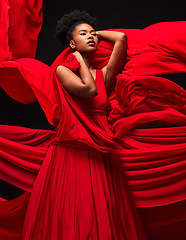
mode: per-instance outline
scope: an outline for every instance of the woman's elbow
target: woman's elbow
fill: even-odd
[[[92,87],[88,89],[86,89],[85,93],[85,97],[90,98],[92,98],[98,95],[98,91],[96,86],[94,87]]]
[[[118,41],[125,42],[126,42],[127,37],[125,33],[121,32],[120,31],[120,35],[118,37]]]
[[[97,88],[92,89],[90,90],[88,96],[89,94],[89,98],[92,98],[97,96],[98,95],[98,91]]]
[[[80,97],[87,98],[92,98],[98,95],[97,87],[93,87],[89,88],[85,87],[84,88],[80,90],[76,90],[78,91],[74,93],[75,95]]]

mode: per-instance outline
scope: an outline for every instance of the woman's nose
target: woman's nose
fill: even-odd
[[[88,35],[88,39],[91,39],[89,38],[93,39],[93,36],[90,32]]]

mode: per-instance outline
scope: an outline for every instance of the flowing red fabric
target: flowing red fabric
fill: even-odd
[[[30,0],[25,1],[11,0],[0,0],[0,7],[1,11],[0,16],[1,21],[0,22],[0,33],[1,37],[0,42],[0,60],[8,60],[17,59],[21,57],[29,57],[34,58],[35,56],[37,45],[38,37],[42,24],[43,20],[42,11],[42,1]]]
[[[23,103],[31,103],[37,99],[44,111],[49,122],[56,127],[56,131],[35,130],[18,127],[1,126],[0,130],[1,144],[0,177],[4,180],[27,191],[33,190],[33,197],[40,188],[33,188],[34,182],[36,187],[38,180],[42,186],[41,176],[47,172],[41,170],[35,183],[36,176],[41,166],[46,169],[47,164],[51,164],[51,154],[55,151],[61,153],[61,149],[54,150],[55,146],[73,147],[75,142],[78,149],[92,149],[106,154],[117,147],[117,151],[111,161],[121,160],[126,183],[131,191],[134,202],[139,209],[146,229],[148,239],[185,239],[186,218],[184,212],[186,208],[186,158],[186,91],[177,84],[159,75],[186,73],[186,22],[170,22],[158,23],[143,29],[119,29],[119,31],[125,32],[128,38],[127,59],[122,73],[118,75],[115,89],[108,96],[108,117],[110,130],[105,130],[103,126],[98,128],[81,110],[71,97],[61,86],[55,73],[56,66],[64,61],[71,51],[67,49],[59,55],[51,67],[33,59],[23,58],[12,61],[0,61],[1,86],[11,97]],[[26,193],[19,198],[9,201],[0,201],[0,236],[4,239],[20,239],[26,210],[30,194]],[[7,0],[0,2],[4,7],[1,13],[2,22],[4,31],[2,36],[1,43],[3,56],[0,60],[5,60],[22,57],[34,57],[29,53],[23,54],[19,41],[17,45],[21,49],[10,47],[7,32],[7,21],[9,5]],[[101,41],[94,58],[94,66],[99,69],[107,63],[112,50],[112,44]],[[41,24],[40,5],[30,4],[30,9],[37,5],[37,19]],[[32,50],[33,54],[37,42],[35,41]],[[9,218],[16,220],[10,225]],[[31,32],[27,32],[25,36],[31,36]],[[38,26],[35,37],[40,31]],[[21,26],[22,30],[27,29]],[[12,31],[17,28],[12,27]]]

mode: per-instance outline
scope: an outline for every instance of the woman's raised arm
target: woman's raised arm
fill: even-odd
[[[127,39],[125,33],[114,31],[96,31],[98,38],[114,43],[113,51],[112,52],[111,56],[107,65],[102,69],[105,81],[106,87],[109,88],[113,83],[115,79],[115,77],[121,70],[124,64],[126,55],[126,45]]]

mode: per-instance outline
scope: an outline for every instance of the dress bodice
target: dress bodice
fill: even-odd
[[[98,91],[98,95],[92,98],[85,98],[74,96],[73,97],[73,98],[78,105],[84,112],[88,114],[92,114],[101,115],[106,114],[107,106],[107,97],[105,85],[103,75],[102,70],[96,70],[96,79],[95,77],[96,84]]]

